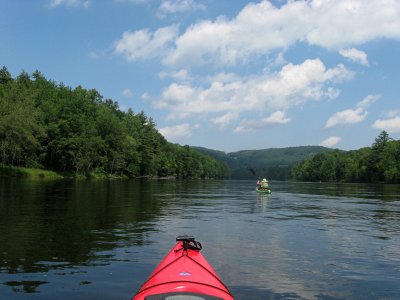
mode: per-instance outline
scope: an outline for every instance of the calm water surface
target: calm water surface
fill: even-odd
[[[0,299],[130,299],[160,260],[175,243],[175,236],[183,234],[194,235],[203,245],[203,253],[238,299],[400,299],[400,185],[320,184],[271,182],[273,192],[270,196],[256,194],[254,181],[191,181],[187,182],[165,181],[38,181],[0,178]]]

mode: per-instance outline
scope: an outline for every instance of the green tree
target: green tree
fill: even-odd
[[[383,174],[386,183],[400,183],[400,141],[388,141],[382,153],[382,159],[380,162],[381,168],[384,169]]]
[[[4,65],[0,71],[0,85],[2,84],[6,84],[13,80],[11,75],[5,66]]]
[[[0,142],[1,162],[5,164],[24,166],[37,166],[36,157],[40,149],[40,143],[39,141],[44,134],[44,130],[40,123],[39,114],[35,106],[35,93],[31,86],[29,76],[24,72],[15,80],[4,80],[4,76],[0,88]],[[4,68],[2,70],[3,74],[6,72]]]
[[[388,134],[386,131],[382,131],[377,137],[372,145],[371,149],[372,151],[368,161],[368,175],[371,182],[380,182],[384,181],[384,176],[385,168],[382,162],[383,157],[382,155],[384,151],[386,146],[390,139]]]
[[[95,89],[87,90],[79,86],[74,89],[46,79],[38,70],[31,75],[23,71],[15,80],[4,66],[0,71],[0,159],[3,164],[23,166],[43,166],[47,169],[90,176],[93,171],[132,177],[145,176],[177,176],[183,178],[217,178],[227,175],[224,165],[189,148],[171,144],[157,131],[155,121],[143,112],[136,114],[131,110],[124,112],[119,109],[118,104],[110,99],[105,100]]]
[[[352,151],[337,151],[326,153],[316,155],[310,159],[304,160],[292,169],[292,175],[294,179],[308,181],[334,181],[357,182],[375,182],[400,183],[400,141],[393,141],[385,131],[382,131],[376,139],[372,146]]]

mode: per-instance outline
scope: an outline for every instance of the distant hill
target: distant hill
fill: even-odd
[[[229,166],[231,179],[255,179],[255,177],[250,170],[251,169],[255,172],[257,176],[277,180],[285,180],[290,179],[290,169],[296,164],[306,159],[311,158],[317,154],[334,151],[334,149],[318,146],[301,146],[297,147],[275,148],[256,150],[244,150],[235,152],[227,153],[220,151],[199,147],[192,147],[195,149],[220,161],[224,162]]]

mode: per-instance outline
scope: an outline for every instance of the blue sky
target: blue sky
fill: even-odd
[[[400,139],[400,0],[318,0],[310,1],[172,0],[0,0],[0,67],[5,65],[14,77],[23,70],[30,73],[38,69],[47,78],[74,88],[79,85],[87,89],[96,89],[105,97],[118,102],[122,111],[131,108],[136,112],[143,111],[156,122],[158,130],[171,142],[183,145],[200,146],[227,152],[242,150],[312,145],[320,145],[347,150],[370,146],[381,131],[386,130],[393,139]]]

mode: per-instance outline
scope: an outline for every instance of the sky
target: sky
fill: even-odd
[[[386,130],[392,139],[400,140],[400,0],[301,0],[297,1],[183,0],[0,0],[0,67],[5,66],[14,78],[24,71],[30,74],[38,69],[47,79],[75,88],[95,89],[105,98],[118,102],[120,109],[126,112],[130,107],[136,114],[142,111],[154,120],[159,131],[169,142],[229,152],[260,149],[316,145],[345,150],[352,150],[370,146],[382,130]]]

